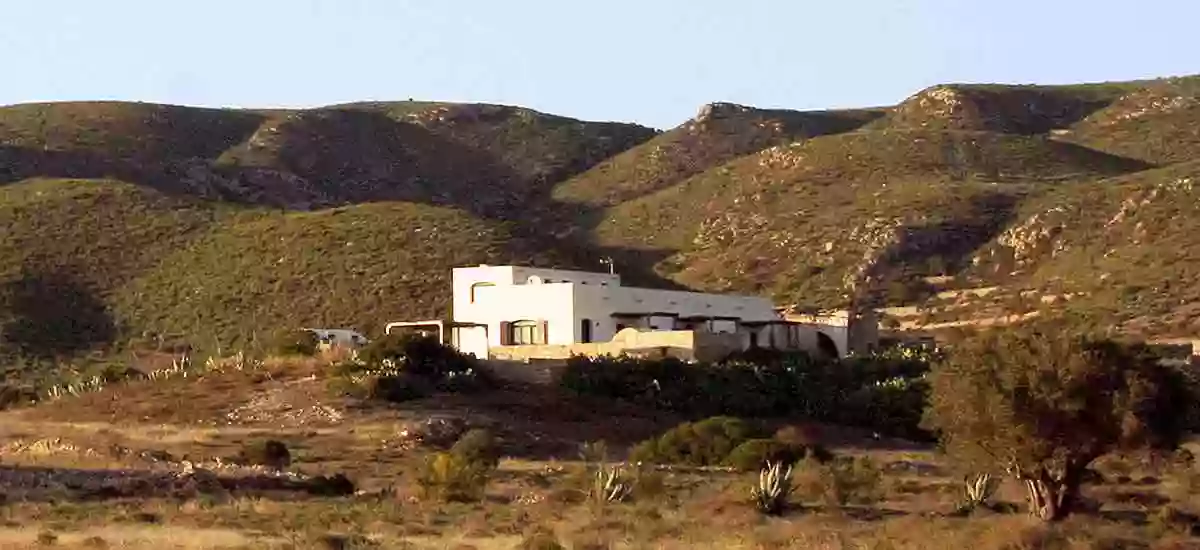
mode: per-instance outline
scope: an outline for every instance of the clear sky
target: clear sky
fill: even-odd
[[[473,0],[4,0],[0,15],[0,104],[50,100],[119,99],[208,106],[297,107],[360,100],[420,99],[515,104],[583,119],[632,121],[661,128],[678,125],[710,101],[729,101],[759,106],[804,109],[891,104],[928,85],[947,82],[1056,83],[1115,80],[1200,73],[1199,0]]]

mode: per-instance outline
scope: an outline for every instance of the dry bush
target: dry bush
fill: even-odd
[[[568,550],[559,541],[556,535],[551,530],[544,528],[535,528],[525,535],[521,541],[516,545],[515,550]]]
[[[381,544],[362,535],[356,534],[345,535],[341,534],[328,534],[321,536],[318,540],[319,548],[330,550],[368,550],[382,548]]]
[[[475,428],[469,430],[460,437],[450,449],[450,453],[460,457],[469,462],[477,462],[486,466],[490,469],[495,469],[498,465],[501,454],[498,442],[494,436],[489,430],[481,428]]]
[[[286,444],[277,440],[254,441],[243,446],[237,458],[239,462],[249,465],[263,466],[279,470],[287,468],[291,463],[291,454]]]
[[[426,499],[447,502],[468,502],[481,500],[495,468],[485,461],[474,461],[452,452],[436,452],[428,456],[417,475],[417,482],[421,490],[421,496]]]
[[[1158,540],[1172,535],[1185,536],[1191,535],[1196,531],[1200,531],[1200,517],[1182,510],[1171,505],[1167,505],[1160,508],[1147,516],[1147,530]]]
[[[316,354],[319,343],[319,339],[314,331],[300,329],[284,329],[271,336],[268,346],[270,353],[281,356],[312,356]]]
[[[813,459],[806,459],[798,464],[796,481],[798,494],[808,501],[814,501],[830,507],[843,507],[849,504],[869,505],[878,501],[884,496],[883,473],[873,460],[866,456],[836,458],[826,463],[821,463]]]
[[[643,502],[654,502],[667,496],[667,485],[665,475],[651,467],[642,466],[634,468],[631,481],[632,489],[632,497],[636,500]]]
[[[1195,466],[1188,464],[1179,464],[1170,469],[1166,473],[1164,481],[1164,492],[1170,501],[1170,508],[1180,513],[1193,516],[1200,515],[1200,471]]]

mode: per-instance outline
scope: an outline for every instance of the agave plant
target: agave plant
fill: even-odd
[[[991,499],[998,488],[999,484],[998,480],[988,473],[972,476],[968,476],[964,481],[964,500],[960,506],[960,511],[968,512],[982,506],[986,506]]]
[[[596,472],[590,496],[598,503],[614,503],[624,501],[632,493],[632,485],[626,482],[623,472],[617,467],[610,468],[602,466]]]
[[[778,515],[784,512],[788,505],[788,500],[795,488],[792,482],[792,466],[783,467],[783,462],[768,463],[760,472],[759,484],[751,491],[754,499],[756,508],[761,512],[768,515]]]

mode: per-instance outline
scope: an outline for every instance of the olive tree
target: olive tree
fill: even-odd
[[[1076,505],[1089,465],[1100,456],[1119,449],[1175,446],[1182,433],[1182,415],[1189,395],[1179,372],[1162,365],[1146,346],[1073,333],[1061,326],[1046,326],[1038,328],[989,330],[958,342],[930,372],[931,397],[923,419],[925,427],[938,433],[943,448],[953,459],[978,471],[1006,472],[1024,485],[1031,514],[1045,521],[1056,521],[1068,516]]]

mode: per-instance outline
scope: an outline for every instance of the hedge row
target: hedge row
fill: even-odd
[[[786,353],[734,358],[715,364],[688,363],[675,359],[644,359],[629,357],[574,357],[569,361],[561,382],[564,388],[577,394],[630,401],[642,405],[685,414],[695,418],[726,416],[749,418],[802,416],[813,420],[869,429],[891,436],[928,440],[931,436],[919,427],[928,389],[923,377],[929,368],[929,361],[922,357],[880,356],[850,358],[838,361],[820,361],[801,353]]]

